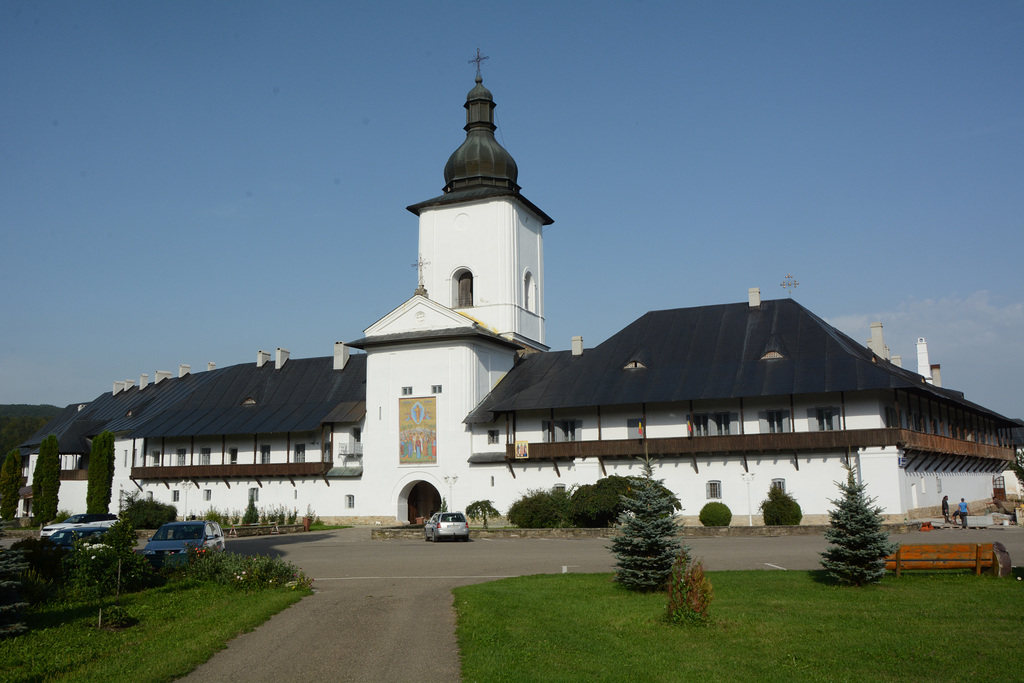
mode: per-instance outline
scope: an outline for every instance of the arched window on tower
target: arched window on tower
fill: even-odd
[[[536,291],[533,277],[531,273],[527,272],[524,279],[524,307],[527,311],[536,312]]]
[[[473,275],[468,271],[461,271],[456,278],[455,308],[468,307],[473,307]]]

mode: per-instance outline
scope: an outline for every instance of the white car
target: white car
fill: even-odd
[[[118,516],[110,514],[78,514],[70,516],[62,522],[48,525],[42,528],[40,535],[41,538],[46,538],[58,530],[65,529],[83,527],[112,527],[118,520]]]

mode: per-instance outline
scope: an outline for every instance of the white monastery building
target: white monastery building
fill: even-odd
[[[756,288],[740,303],[649,312],[595,348],[585,349],[577,337],[568,351],[549,351],[545,336],[543,228],[553,220],[521,194],[516,163],[494,138],[493,99],[479,75],[467,98],[466,140],[447,160],[442,195],[407,207],[419,220],[418,285],[413,296],[365,329],[363,338],[335,345],[331,356],[293,360],[286,349],[258,352],[254,363],[194,372],[188,367],[121,382],[88,404],[72,405],[22,446],[25,478],[30,478],[43,437],[57,435],[62,456],[60,509],[84,512],[90,440],[106,429],[116,434],[113,511],[130,491],[178,506],[180,516],[244,509],[252,497],[260,508],[312,509],[327,522],[391,524],[413,522],[441,508],[462,509],[472,501],[490,500],[501,512],[530,489],[591,484],[604,476],[639,474],[637,457],[647,452],[656,458],[655,474],[679,497],[689,524],[708,500],[724,501],[734,513],[734,524],[759,523],[756,507],[771,486],[781,486],[801,503],[806,523],[823,522],[849,463],[892,520],[938,504],[944,494],[974,502],[993,497],[993,480],[1011,460],[1014,422],[943,387],[921,339],[917,374],[889,358],[877,323],[866,346],[846,336],[792,299],[762,300]],[[29,514],[32,494],[26,486],[18,512]]]

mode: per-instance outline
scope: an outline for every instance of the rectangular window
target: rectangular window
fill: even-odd
[[[767,413],[768,433],[784,433],[785,429],[785,411],[781,410],[768,410]]]
[[[542,424],[545,434],[545,442],[569,442],[578,440],[577,434],[582,428],[582,422],[577,420],[557,420],[553,421],[544,421]]]
[[[565,484],[559,483],[554,485],[553,490],[556,492],[560,492],[564,493],[566,489],[566,488]]]
[[[123,453],[123,457],[124,463],[123,461],[123,466],[126,467],[128,466],[128,453],[127,449],[124,449]]]
[[[177,503],[180,499],[180,491],[178,490],[173,490],[172,493],[172,501]]]
[[[200,464],[203,465],[207,465],[207,466],[211,464],[211,448],[201,448],[201,459]]]
[[[238,465],[238,448],[230,448],[229,451],[229,463],[232,465]]]
[[[160,466],[160,451],[155,449],[151,451],[151,455],[153,463],[153,466]]]
[[[322,462],[333,462],[333,443],[330,441],[326,441],[323,445]]]
[[[403,386],[401,389],[401,394],[404,396],[411,396],[412,394],[412,387],[410,386]]]
[[[706,495],[708,499],[722,499],[721,481],[708,481],[706,484]]]
[[[349,509],[354,509],[355,505],[355,496],[350,494],[346,496],[346,507]]]
[[[177,451],[177,466],[186,466],[186,455],[187,451],[183,448],[179,448]]]
[[[818,431],[830,431],[835,430],[834,417],[834,408],[816,408],[816,414]]]
[[[261,464],[270,464],[271,460],[271,449],[270,445],[261,445],[260,448],[261,461],[260,459]]]
[[[250,488],[248,491],[248,500],[255,502],[259,500],[259,488]]]
[[[896,410],[893,406],[887,406],[884,410],[884,423],[886,428],[897,428],[898,424]]]
[[[294,463],[305,463],[305,444],[296,444],[294,448]]]
[[[691,416],[692,435],[697,436],[709,436],[708,421],[708,414],[695,414]]]
[[[785,479],[781,478],[775,478],[777,479],[772,479],[771,484],[771,488],[775,488],[779,489],[784,494],[786,490],[785,485]]]
[[[488,430],[487,435],[487,444],[498,444],[500,436],[499,430]]]
[[[352,430],[352,435],[354,443],[361,443],[361,429],[358,427],[354,427]]]
[[[204,497],[204,501],[211,501],[212,499],[212,490],[208,489],[204,489],[203,495]]]
[[[714,420],[717,430],[717,435],[730,435],[730,413],[716,413],[714,416]]]
[[[438,394],[442,393],[442,385],[432,385],[432,390],[431,390],[433,394]]]
[[[941,478],[937,477],[936,480],[936,492],[938,493],[942,493],[942,482]]]
[[[644,438],[643,427],[641,418],[627,418],[626,422],[627,430],[627,439],[640,439]]]

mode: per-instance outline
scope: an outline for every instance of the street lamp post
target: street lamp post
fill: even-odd
[[[454,509],[453,494],[453,486],[457,483],[458,477],[457,475],[453,475],[447,476],[446,474],[443,478],[449,490],[448,503],[450,509]]]
[[[751,490],[751,485],[756,474],[747,472],[741,475],[747,486],[748,521],[748,526],[752,526],[752,513]]]

